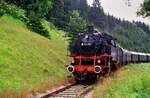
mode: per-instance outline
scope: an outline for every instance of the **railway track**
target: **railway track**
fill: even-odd
[[[41,97],[39,98],[78,98],[82,96],[87,94],[91,89],[92,91],[93,86],[91,85],[87,85],[77,84],[73,84],[68,86],[67,86],[58,90],[48,94]]]

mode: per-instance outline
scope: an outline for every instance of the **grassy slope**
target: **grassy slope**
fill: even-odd
[[[13,18],[9,16],[2,16],[4,17],[0,17],[0,92],[2,92],[5,90],[12,90],[18,92],[22,91],[21,90],[21,89],[32,90],[34,87],[39,86],[43,83],[48,83],[52,85],[55,84],[59,83],[63,78],[67,76],[67,74],[63,65],[65,61],[67,42],[65,42],[62,36],[63,32],[54,29],[50,30],[51,37],[51,41],[39,35],[28,30],[24,24],[20,21]]]
[[[102,82],[101,81],[95,89],[94,92],[94,98],[150,98],[150,64],[132,64],[130,65],[129,65],[125,68],[120,70],[113,76],[109,77]]]

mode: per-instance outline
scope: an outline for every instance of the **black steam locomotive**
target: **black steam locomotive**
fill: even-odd
[[[149,62],[150,62],[150,54],[145,53],[133,52],[122,48],[117,41],[117,40],[108,34],[99,32],[96,30],[95,30],[93,26],[90,26],[87,31],[88,32],[80,33],[76,39],[70,47],[70,51],[71,55],[68,56],[71,57],[72,57],[72,62],[66,65],[69,72],[72,73],[77,81],[88,79],[96,79],[102,75],[109,73],[115,70],[120,66],[130,63]]]

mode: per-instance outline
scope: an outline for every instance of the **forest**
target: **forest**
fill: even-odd
[[[0,16],[4,15],[5,14],[10,14],[19,19],[25,22],[29,29],[38,33],[50,39],[50,35],[47,28],[44,24],[45,22],[49,25],[54,24],[58,29],[63,30],[67,32],[69,32],[64,35],[69,36],[69,40],[70,42],[75,39],[78,34],[78,33],[83,32],[85,31],[88,25],[93,25],[101,32],[109,33],[111,35],[117,38],[118,42],[125,48],[134,51],[146,52],[150,52],[150,31],[149,26],[142,22],[136,21],[130,22],[126,20],[117,18],[111,15],[104,13],[104,11],[101,5],[100,0],[92,0],[94,1],[92,5],[93,6],[89,6],[86,0],[1,0],[0,5]],[[140,15],[143,15],[143,17],[149,17],[149,6],[148,6],[150,2],[149,0],[145,0],[143,4],[143,6],[139,12],[136,12]]]

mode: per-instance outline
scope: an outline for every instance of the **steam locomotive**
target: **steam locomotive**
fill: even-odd
[[[119,67],[129,63],[135,63],[146,62],[150,62],[150,54],[137,52],[129,51],[121,47],[116,39],[109,35],[109,34],[98,32],[98,30],[95,30],[93,26],[89,26],[87,31],[83,33],[80,33],[76,39],[71,45],[70,48],[70,53],[72,54],[68,55],[68,56],[72,58],[72,62],[68,64],[64,65],[66,66],[68,71],[74,76],[76,81],[86,80],[89,79],[96,80],[102,75],[108,74],[113,71],[117,70]]]

